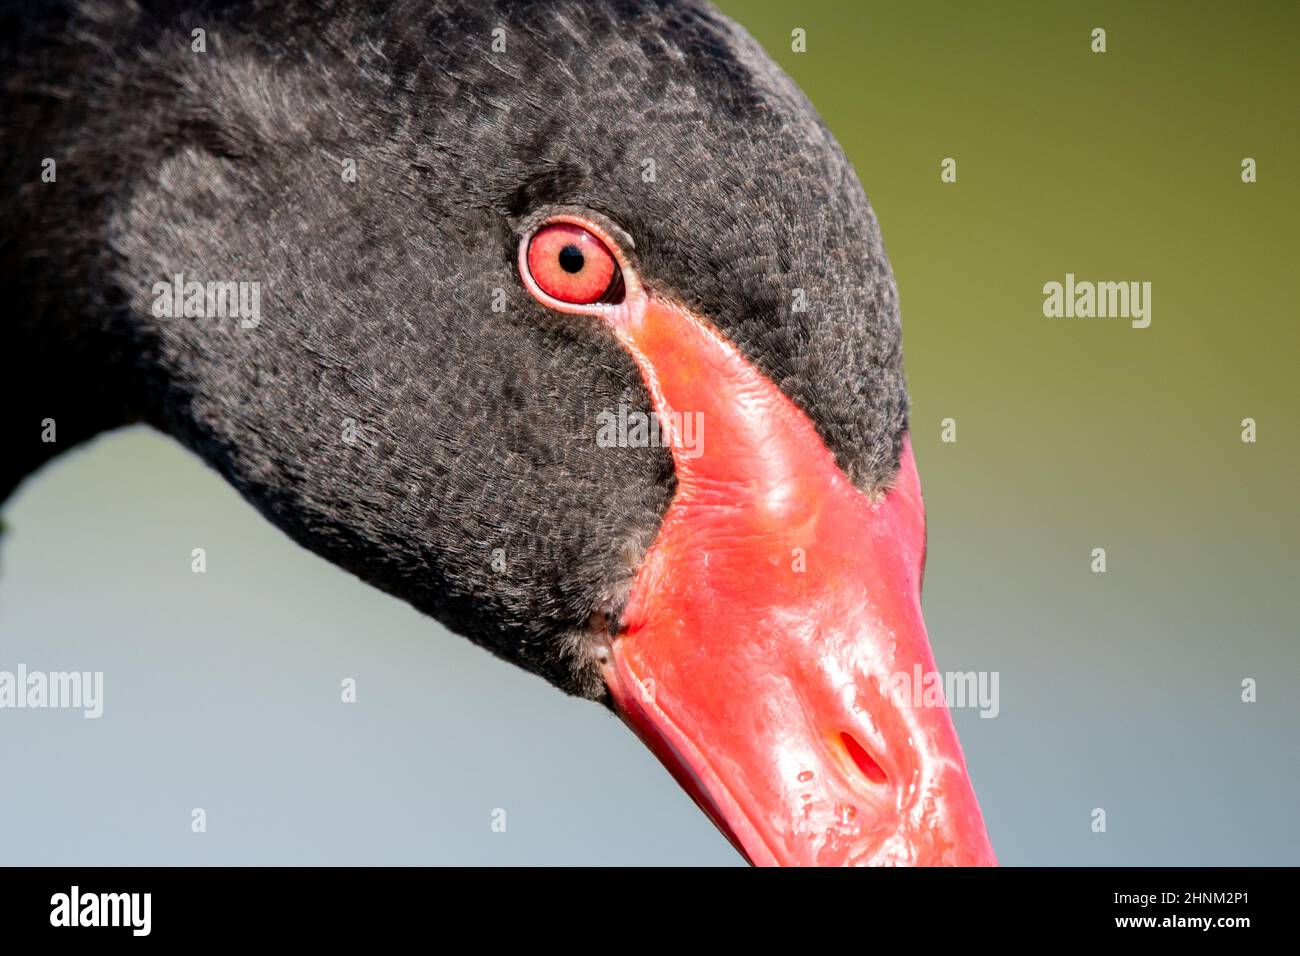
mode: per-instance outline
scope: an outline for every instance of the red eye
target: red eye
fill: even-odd
[[[567,304],[583,305],[599,302],[618,285],[619,271],[616,259],[599,237],[578,225],[560,222],[544,226],[535,233],[529,243],[527,253],[527,266],[533,280],[546,294]]]

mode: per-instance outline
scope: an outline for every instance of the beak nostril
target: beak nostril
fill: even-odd
[[[883,769],[871,755],[857,740],[852,734],[846,731],[841,733],[841,738],[847,751],[863,775],[874,784],[884,784],[888,782],[888,778]]]

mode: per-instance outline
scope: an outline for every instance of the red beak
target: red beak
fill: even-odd
[[[706,322],[677,306],[643,296],[614,323],[614,331],[639,365],[664,431],[670,435],[679,488],[656,539],[640,567],[604,673],[619,712],[751,863],[762,865],[992,865],[996,864],[946,704],[911,697],[914,672],[935,672],[919,602],[925,543],[924,511],[911,446],[905,441],[900,470],[891,490],[871,498],[852,485],[804,413]],[[697,416],[689,446],[676,424],[682,415]]]

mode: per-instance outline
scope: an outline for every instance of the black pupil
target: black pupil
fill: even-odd
[[[567,272],[572,274],[581,271],[585,263],[584,257],[580,249],[576,245],[568,244],[559,252],[559,265]]]

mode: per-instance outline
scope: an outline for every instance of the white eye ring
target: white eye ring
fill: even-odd
[[[549,217],[532,228],[521,238],[518,249],[517,260],[521,281],[532,296],[548,308],[571,314],[614,318],[627,309],[630,303],[640,301],[644,294],[644,290],[621,245],[606,229],[591,219],[577,214],[560,213]],[[573,225],[589,232],[602,242],[613,257],[623,285],[624,293],[621,301],[614,303],[599,302],[580,304],[563,301],[545,292],[533,276],[529,266],[528,253],[532,240],[541,230],[556,224]]]

